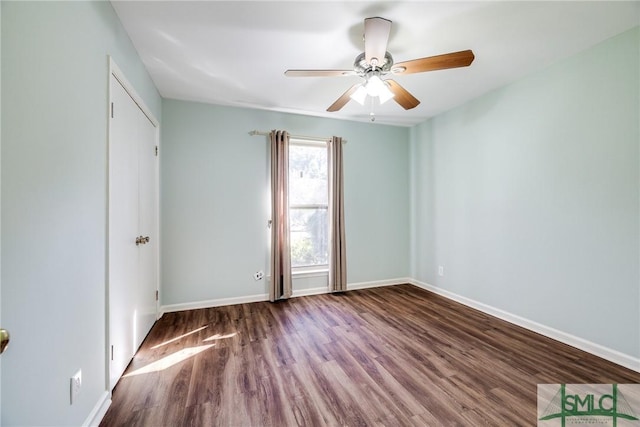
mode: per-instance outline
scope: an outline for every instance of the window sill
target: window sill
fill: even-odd
[[[313,277],[322,277],[328,275],[328,266],[323,266],[321,267],[313,267],[293,269],[292,272],[292,276],[296,278]]]

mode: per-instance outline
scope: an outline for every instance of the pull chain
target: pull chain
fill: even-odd
[[[369,96],[371,103],[371,111],[369,117],[370,115],[370,121],[373,122],[375,121],[375,114],[374,110],[375,102],[374,97]]]

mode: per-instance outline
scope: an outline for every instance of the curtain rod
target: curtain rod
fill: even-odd
[[[290,138],[297,139],[302,139],[316,141],[330,142],[333,139],[330,137],[326,138],[321,137],[303,136],[299,135],[295,135],[289,134]],[[261,131],[255,130],[253,130],[248,133],[252,136],[260,135],[261,136],[269,136],[270,132]],[[343,138],[342,143],[346,143],[348,141],[344,139]]]

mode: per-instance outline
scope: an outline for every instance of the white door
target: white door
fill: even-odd
[[[138,155],[138,187],[139,191],[138,198],[139,205],[138,216],[138,228],[142,237],[149,238],[143,245],[139,246],[139,268],[138,281],[140,293],[136,310],[136,330],[134,339],[136,349],[138,348],[156,320],[157,308],[156,293],[158,282],[157,258],[158,254],[157,209],[157,175],[156,138],[156,129],[148,120],[140,120]]]
[[[157,233],[156,160],[155,149],[157,129],[119,81],[112,73],[110,82],[111,106],[109,141],[109,339],[109,385],[113,388],[156,319],[157,261]]]

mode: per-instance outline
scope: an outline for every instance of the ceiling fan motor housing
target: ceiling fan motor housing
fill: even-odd
[[[385,53],[384,60],[380,63],[374,65],[367,63],[364,52],[357,56],[354,62],[354,71],[359,75],[364,76],[373,71],[379,71],[383,73],[390,72],[393,65],[393,59],[392,55],[388,52]]]

